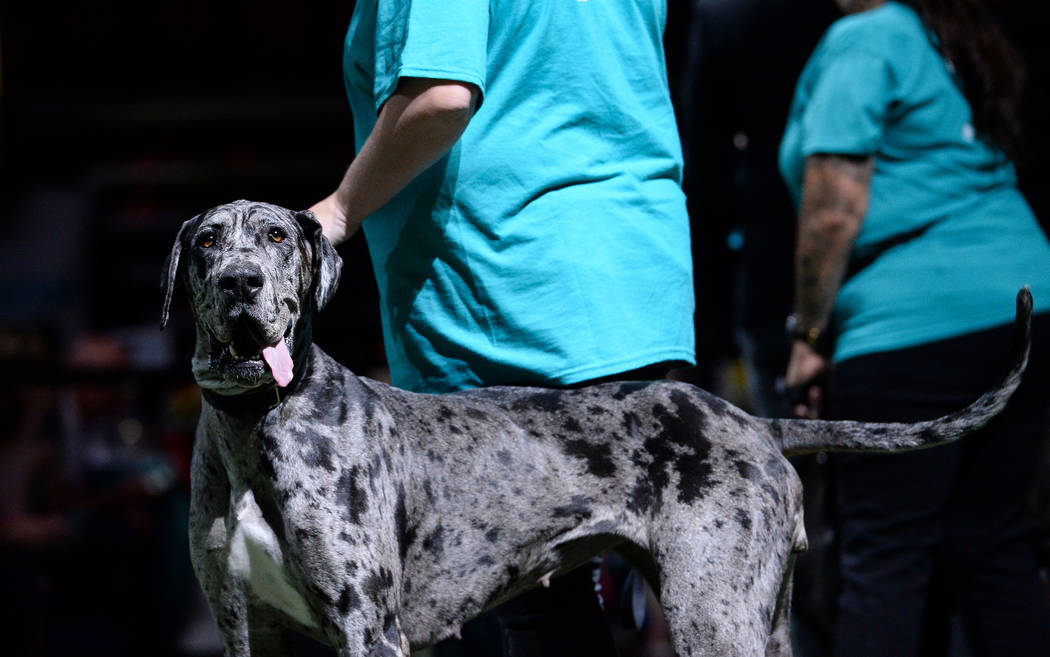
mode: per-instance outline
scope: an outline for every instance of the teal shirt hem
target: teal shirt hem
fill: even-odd
[[[481,93],[477,104],[479,108],[485,93],[485,79],[475,72],[451,68],[429,68],[406,66],[398,69],[397,73],[388,84],[378,91],[374,105],[374,109],[378,113],[383,104],[393,95],[401,79],[406,77],[442,80],[447,80],[472,84],[478,87]]]
[[[631,357],[597,364],[571,368],[564,371],[555,373],[550,376],[551,381],[564,385],[568,385],[639,369],[654,364],[666,362],[676,362],[695,365],[695,351],[684,349],[659,349],[641,353]]]

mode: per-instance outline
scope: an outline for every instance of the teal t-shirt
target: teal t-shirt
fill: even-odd
[[[800,197],[806,156],[819,153],[875,155],[869,207],[850,258],[857,272],[846,279],[836,299],[833,321],[837,334],[834,360],[921,344],[1007,323],[1014,317],[1014,297],[1022,285],[1031,285],[1037,312],[1050,311],[1050,246],[1016,185],[1014,167],[1001,152],[975,135],[970,108],[949,65],[937,50],[936,40],[909,6],[890,1],[881,7],[839,19],[824,35],[800,77],[780,151],[780,169],[797,202]]]
[[[374,126],[378,111],[403,76],[468,81],[481,89],[483,102],[451,152],[363,224],[380,291],[385,342],[394,384],[413,390],[440,391],[503,383],[568,384],[666,361],[693,362],[693,295],[688,218],[681,184],[681,149],[669,97],[662,46],[664,0],[524,2],[507,0],[373,0],[357,2],[346,39],[343,64],[358,150]]]

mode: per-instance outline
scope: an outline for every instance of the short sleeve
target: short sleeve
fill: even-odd
[[[816,77],[802,115],[801,151],[804,157],[817,153],[841,153],[862,155],[873,154],[881,145],[888,109],[891,103],[891,82],[888,63],[877,55],[863,52],[845,52],[839,51],[825,56],[826,62]]]
[[[454,80],[474,84],[485,93],[489,20],[489,0],[377,0],[374,96],[377,111],[395,90],[401,77],[415,77]]]

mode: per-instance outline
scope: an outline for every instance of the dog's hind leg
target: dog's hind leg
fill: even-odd
[[[787,611],[779,605],[785,602],[784,587],[790,585],[790,567],[793,559],[792,536],[781,531],[770,531],[773,518],[760,511],[750,515],[744,510],[756,507],[744,504],[727,520],[713,517],[663,528],[654,542],[661,575],[660,598],[678,657],[764,657],[771,655],[786,657],[790,655],[786,624]],[[769,651],[774,644],[782,647]]]
[[[655,542],[660,575],[659,596],[677,657],[762,656],[769,625],[749,601],[746,590],[750,585],[749,560],[733,554],[742,542],[725,535],[713,536],[708,527],[667,527]]]
[[[785,570],[777,603],[777,607],[774,613],[772,630],[765,652],[766,657],[792,657],[792,650],[790,620],[790,611],[792,596],[792,581],[796,554],[792,554],[789,558],[789,563]]]
[[[721,574],[709,577],[678,576],[664,583],[661,602],[676,653],[680,657],[764,657],[770,622],[744,598],[730,588],[729,581],[722,581]]]
[[[794,525],[789,548],[786,552],[786,556],[774,613],[769,641],[766,648],[766,657],[792,657],[792,650],[790,618],[794,568],[798,555],[808,549],[808,538],[806,534],[801,503],[796,499]]]

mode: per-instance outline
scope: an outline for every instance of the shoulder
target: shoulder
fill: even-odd
[[[880,7],[842,18],[832,24],[821,43],[820,49],[826,55],[837,55],[845,53],[861,53],[889,60],[908,59],[916,48],[928,47],[928,36],[921,20],[912,8],[896,2],[888,2]]]

